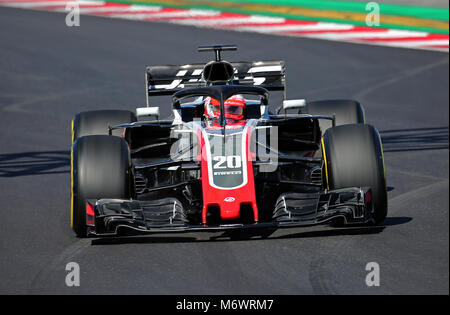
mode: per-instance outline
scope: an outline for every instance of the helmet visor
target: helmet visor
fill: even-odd
[[[245,108],[241,106],[229,105],[225,105],[225,112],[226,114],[239,115],[243,115],[244,109]]]

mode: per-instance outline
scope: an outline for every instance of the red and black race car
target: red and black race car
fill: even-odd
[[[215,51],[215,60],[205,64],[192,64],[177,66],[150,66],[146,67],[147,107],[137,109],[136,113],[125,110],[103,110],[78,113],[72,121],[71,181],[71,226],[78,237],[116,235],[130,229],[141,232],[210,231],[267,227],[274,228],[327,224],[378,224],[387,216],[387,196],[383,153],[379,134],[374,127],[365,123],[363,107],[357,102],[350,100],[331,100],[308,102],[301,100],[285,100],[285,67],[283,61],[228,62],[221,59],[221,51],[237,49],[232,45],[201,46],[198,51]],[[149,98],[161,95],[171,96],[173,115],[172,119],[160,120],[158,107],[150,107]],[[269,91],[279,91],[283,96],[282,104],[272,112],[269,108]]]

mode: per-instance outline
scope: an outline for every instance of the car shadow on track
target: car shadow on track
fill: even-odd
[[[185,233],[193,236],[181,236],[172,234],[158,235],[131,235],[118,237],[98,238],[92,240],[90,245],[117,245],[132,244],[185,243],[247,241],[293,239],[318,238],[344,236],[380,234],[385,228],[409,223],[413,219],[409,217],[388,217],[380,226],[356,226],[350,227],[332,228],[325,226],[309,228],[283,229],[281,230],[273,229],[229,231],[218,233],[214,233],[209,237],[200,237],[200,233]]]
[[[394,152],[413,151],[436,150],[449,149],[449,127],[436,127],[434,128],[420,128],[410,129],[384,130],[380,131],[383,145],[383,150],[385,153]]]
[[[69,173],[70,169],[70,151],[38,151],[34,152],[26,152],[18,153],[0,154],[0,177],[14,177],[36,175]]]

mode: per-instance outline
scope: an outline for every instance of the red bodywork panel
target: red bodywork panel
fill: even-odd
[[[87,202],[86,205],[86,225],[89,226],[95,226],[95,218],[94,205],[90,204],[92,203]]]
[[[220,215],[222,220],[232,220],[239,219],[240,215],[241,205],[246,204],[252,207],[255,222],[258,222],[258,210],[256,200],[253,167],[249,142],[252,128],[248,127],[243,128],[240,123],[242,132],[239,135],[241,143],[238,145],[241,150],[239,155],[230,157],[230,155],[218,156],[211,153],[212,147],[210,140],[206,138],[215,136],[207,132],[207,128],[203,130],[199,129],[197,135],[199,140],[201,151],[201,166],[203,198],[202,219],[203,224],[207,224],[207,213],[209,207],[215,206],[220,208]],[[231,184],[230,187],[225,187],[229,181],[235,180],[234,175],[226,175],[228,173],[238,173],[241,172],[242,180],[236,185]],[[225,165],[229,161],[234,166],[239,165],[242,167],[230,172]],[[215,181],[218,176],[221,183],[225,183],[225,185],[218,185]],[[235,162],[239,159],[241,163]],[[231,126],[231,130],[236,128]],[[226,168],[226,172],[221,170]],[[224,173],[225,175],[217,175]]]

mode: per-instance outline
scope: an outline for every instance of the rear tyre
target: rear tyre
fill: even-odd
[[[359,102],[352,100],[322,100],[318,101],[308,102],[306,108],[306,113],[313,115],[334,116],[335,118],[336,126],[344,125],[349,124],[364,124],[365,122],[364,112],[363,108]],[[332,127],[332,121],[323,119],[319,120],[320,127],[323,133],[328,129]]]
[[[320,100],[316,101],[308,102],[304,113],[313,115],[330,116],[335,118],[335,126],[351,124],[365,124],[365,118],[363,108],[359,102],[352,100]],[[332,127],[332,121],[327,119],[319,119],[318,121],[322,134],[324,134],[326,130]],[[320,158],[322,154],[322,150],[319,148],[314,154],[314,158]]]
[[[337,189],[349,187],[371,187],[374,206],[374,215],[375,223],[379,223],[383,221],[387,214],[387,194],[384,161],[381,140],[378,132],[372,125],[356,124],[351,125],[345,125],[331,128],[326,131],[322,140],[324,163],[325,184],[328,189]]]
[[[98,110],[94,111],[90,111],[78,113],[73,120],[72,139],[72,144],[77,139],[84,136],[93,135],[108,135],[110,126],[135,122],[137,121],[136,115],[132,112],[127,110]],[[112,131],[112,135],[117,136],[121,136],[122,129],[116,129]]]
[[[72,149],[71,164],[71,226],[78,237],[84,237],[87,235],[86,216],[86,200],[91,199],[112,198],[125,199],[129,199],[132,194],[131,167],[130,156],[127,143],[122,138],[102,135],[79,137],[75,142]]]

